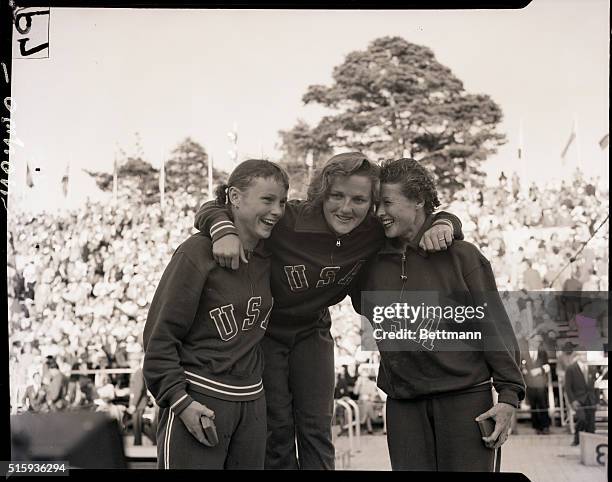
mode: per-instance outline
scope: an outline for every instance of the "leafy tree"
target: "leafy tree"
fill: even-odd
[[[171,156],[165,163],[165,192],[169,194],[176,192],[186,192],[196,195],[206,194],[208,190],[208,156],[203,147],[190,138],[186,138],[173,149]],[[128,194],[132,200],[149,204],[159,201],[159,178],[160,172],[142,158],[142,149],[137,135],[136,151],[132,156],[128,156],[123,149],[119,151],[121,158],[118,162],[117,173],[120,191]],[[101,189],[106,191],[113,190],[113,173],[86,171],[94,178]],[[223,173],[213,168],[213,178],[214,184],[218,182]]]
[[[505,141],[505,136],[496,130],[502,118],[501,108],[487,95],[467,93],[461,82],[449,68],[439,63],[429,48],[410,43],[399,37],[383,37],[373,41],[365,51],[355,51],[348,54],[344,62],[333,69],[333,82],[331,86],[311,85],[303,97],[304,104],[319,104],[335,111],[333,115],[326,116],[312,129],[300,122],[292,130],[280,132],[284,154],[298,157],[307,151],[326,152],[333,150],[360,150],[375,160],[387,158],[413,157],[432,167],[441,187],[454,191],[465,186],[468,179],[474,184],[479,184],[483,175],[478,166]]]
[[[169,192],[185,191],[192,194],[203,194],[208,192],[208,155],[203,146],[193,140],[189,136],[173,149],[171,158],[165,162],[166,182],[166,190]],[[213,182],[215,186],[223,177],[223,171],[216,170],[213,165]]]
[[[159,171],[146,161],[139,157],[126,157],[128,158],[118,161],[117,172],[120,193],[128,193],[133,201],[144,202],[149,204],[159,200]],[[85,171],[95,179],[98,186],[105,191],[111,191],[113,188],[113,173]]]
[[[300,119],[292,129],[285,131],[279,131],[281,141],[279,147],[282,153],[282,157],[279,161],[287,171],[291,179],[289,194],[289,198],[305,199],[311,169],[319,167],[334,153],[330,145],[330,140],[333,133],[320,128],[312,128],[304,121]]]
[[[297,123],[292,129],[285,131],[279,131],[281,142],[279,146],[282,152],[281,162],[285,164],[298,164],[306,166],[308,157],[313,161],[313,167],[321,166],[334,152],[330,146],[332,136],[336,133],[332,131],[324,130],[325,126],[312,128],[304,121],[299,119]]]

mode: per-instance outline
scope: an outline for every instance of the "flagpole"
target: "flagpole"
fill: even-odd
[[[576,146],[576,169],[580,169],[582,165],[581,158],[580,139],[578,135],[578,124],[576,119],[576,115],[574,115],[574,127]]]
[[[314,155],[312,150],[308,150],[305,161],[306,164],[308,169],[308,182],[309,184],[312,179],[312,175],[314,163]]]
[[[608,181],[609,177],[609,167],[608,163],[609,149],[609,133],[608,133],[602,137],[598,143],[602,154],[602,163],[604,167],[603,174],[603,182],[609,190],[609,185]]]
[[[69,206],[70,200],[70,180],[69,182],[70,174],[70,165],[73,158],[72,151],[68,160],[66,164],[66,167],[64,175],[61,180],[63,199],[64,206]]]
[[[519,121],[519,141],[518,150],[517,155],[518,153],[518,165],[520,170],[520,174],[523,179],[521,179],[521,184],[523,185],[523,189],[525,189],[526,172],[525,157],[524,147],[523,130],[523,123],[522,118]]]
[[[116,151],[114,155],[113,168],[113,204],[117,206],[118,188],[118,184],[117,163],[117,156]]]
[[[561,164],[564,172],[567,168],[571,177],[571,173],[572,175],[571,169],[572,169],[571,165],[567,160],[567,155],[572,143],[576,140],[576,136],[575,127],[576,129],[575,118],[572,126],[572,130],[569,138],[561,154],[561,160],[562,160]]]
[[[31,170],[28,161],[26,161],[26,185],[28,188],[32,188],[34,186],[34,182],[33,182]]]
[[[606,153],[605,147],[602,151],[603,157],[602,161],[604,166],[604,179],[608,184],[608,190],[609,188],[609,182],[608,183],[609,178],[609,163],[608,165],[609,151]]]
[[[207,161],[208,167],[208,200],[212,200],[214,199],[213,188],[213,159],[212,155],[208,157],[208,163]]]
[[[165,176],[166,178],[165,171],[165,157],[166,156],[162,155],[162,160],[160,168],[159,180],[160,200],[160,207],[163,215],[165,208]]]

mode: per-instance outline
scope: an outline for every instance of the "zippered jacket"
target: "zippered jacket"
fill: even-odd
[[[392,292],[416,305],[420,295],[427,301],[429,295],[413,292],[426,291],[436,294],[437,300],[452,300],[445,306],[486,307],[484,319],[477,321],[449,321],[447,325],[467,332],[476,327],[481,332],[482,341],[469,341],[469,348],[462,351],[449,351],[438,349],[443,340],[426,341],[416,349],[410,349],[411,340],[406,340],[405,349],[380,351],[381,359],[377,385],[390,397],[396,399],[413,399],[460,391],[477,391],[490,389],[491,380],[499,396],[498,400],[517,407],[520,400],[524,398],[525,387],[520,368],[520,349],[497,289],[490,263],[473,244],[463,241],[456,241],[445,251],[427,253],[413,243],[404,249],[389,238],[383,248],[365,268],[359,283],[351,293],[354,308],[372,323],[373,293],[368,293],[362,306],[362,292],[386,291]],[[430,215],[415,238],[419,240],[423,233],[431,226],[432,219]],[[378,345],[382,345],[379,334]]]

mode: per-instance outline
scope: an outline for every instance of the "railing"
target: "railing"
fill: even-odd
[[[342,451],[337,454],[341,457],[342,467],[350,467],[350,459],[361,450],[361,444],[360,437],[361,433],[360,420],[360,410],[358,404],[353,400],[347,397],[343,397],[342,399],[336,399],[334,406],[334,422],[337,408],[340,407],[344,408],[344,413],[345,423],[340,425],[340,429],[347,429],[348,435],[349,446],[348,450]]]
[[[117,374],[131,374],[135,372],[135,369],[127,368],[114,368],[110,369],[99,369],[77,370],[72,370],[69,375],[95,375],[100,373]]]
[[[356,452],[360,452],[361,448],[360,434],[361,430],[360,426],[361,424],[360,410],[358,404],[353,400],[345,396],[344,401],[350,405],[353,410],[353,420],[351,425],[354,430],[354,434],[356,438]]]
[[[549,364],[551,367],[547,374],[547,391],[549,406],[548,411],[549,415],[553,420],[558,417],[562,426],[570,425],[570,430],[573,434],[574,426],[572,418],[573,411],[568,404],[562,379],[558,379],[557,381],[553,381],[552,374],[557,361],[556,359],[550,359]],[[587,365],[599,366],[604,367],[605,373],[607,373],[607,359],[595,361],[587,361]],[[528,417],[533,410],[529,409],[519,409],[518,414],[521,419]],[[556,400],[555,395],[558,397],[558,403]]]

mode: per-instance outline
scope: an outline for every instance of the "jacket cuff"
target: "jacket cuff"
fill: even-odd
[[[432,224],[432,226],[443,223],[449,226],[450,226],[452,235],[454,238],[454,227],[453,222],[447,219],[441,218],[440,219],[436,219]]]
[[[175,394],[172,397],[170,401],[170,408],[176,416],[179,416],[181,412],[189,406],[193,400],[184,390],[180,390]]]
[[[227,235],[232,234],[237,236],[238,232],[232,221],[228,220],[223,220],[216,222],[212,225],[209,233],[213,243],[214,243],[223,237]]]
[[[498,396],[498,403],[507,403],[515,408],[519,408],[519,401],[518,394],[512,390],[507,389],[500,392]]]

